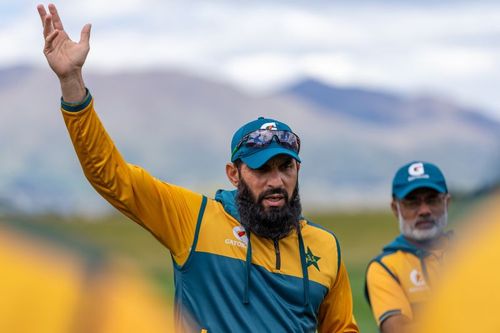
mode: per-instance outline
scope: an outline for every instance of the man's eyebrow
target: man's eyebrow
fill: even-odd
[[[253,170],[262,170],[260,171],[267,169],[265,168],[270,168],[270,164],[268,163],[266,163],[264,164],[259,167]]]
[[[288,159],[285,159],[276,164],[276,166],[281,168],[282,167],[286,167],[292,163],[292,158]]]
[[[426,192],[418,194],[410,194],[406,197],[403,199],[412,200],[417,199],[422,197],[422,198],[439,196],[442,193],[436,192],[435,192],[429,191],[431,192]]]
[[[422,196],[424,194],[411,193],[409,194],[405,197],[402,199],[410,200],[414,200]]]

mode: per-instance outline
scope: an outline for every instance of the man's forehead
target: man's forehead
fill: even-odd
[[[264,165],[270,166],[277,165],[281,165],[281,164],[290,162],[294,158],[290,156],[285,154],[281,154],[277,155],[268,160]]]
[[[423,188],[418,188],[412,191],[406,195],[404,199],[406,199],[418,197],[423,196],[438,195],[441,193],[436,190],[435,189],[426,187],[421,187]]]

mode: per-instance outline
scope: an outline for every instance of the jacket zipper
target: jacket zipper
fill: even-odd
[[[276,258],[276,270],[280,270],[281,266],[281,260],[280,255],[279,242],[276,238],[274,241],[274,245]]]

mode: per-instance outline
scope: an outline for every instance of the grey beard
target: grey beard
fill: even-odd
[[[433,239],[439,236],[444,232],[444,228],[447,226],[448,220],[447,208],[446,205],[442,215],[436,219],[435,224],[432,228],[425,230],[420,230],[413,227],[407,224],[405,220],[401,214],[399,204],[398,206],[398,219],[400,231],[403,235],[410,239],[420,242],[425,242]]]
[[[297,185],[290,200],[285,190],[281,188],[271,189],[266,191],[255,198],[251,192],[247,184],[240,178],[236,200],[240,216],[240,222],[245,228],[249,232],[259,236],[275,240],[281,239],[289,234],[294,229],[298,229],[301,215],[301,205]],[[267,211],[262,204],[263,198],[271,194],[280,194],[284,196],[285,204],[281,207],[269,207]]]

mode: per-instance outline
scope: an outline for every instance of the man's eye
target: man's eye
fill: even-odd
[[[260,167],[261,168],[255,169],[255,170],[259,172],[267,172],[269,170],[269,166],[266,164]]]
[[[415,207],[419,205],[420,203],[420,201],[418,200],[404,200],[403,203],[406,207]]]
[[[431,197],[426,199],[426,203],[430,205],[436,205],[440,203],[441,203],[441,198],[438,196],[434,197]]]

